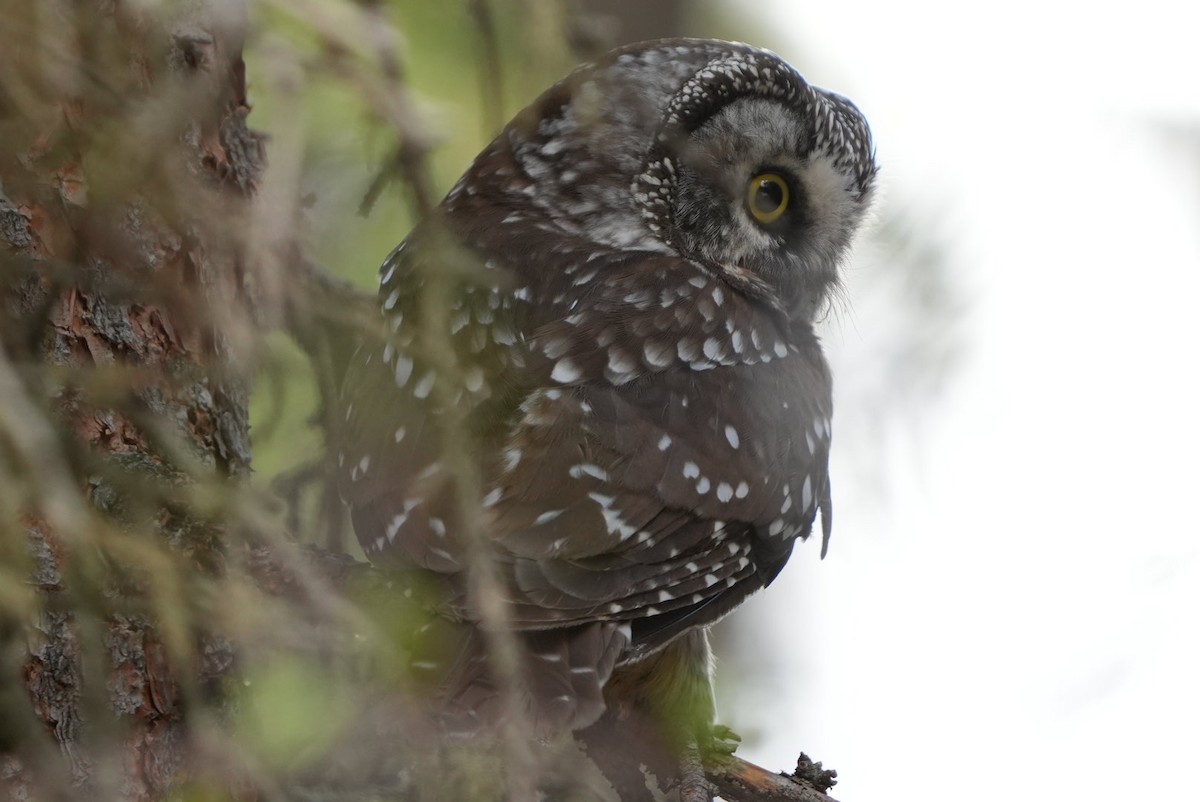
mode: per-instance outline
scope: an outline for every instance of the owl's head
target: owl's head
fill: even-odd
[[[586,239],[599,248],[656,251],[686,258],[796,318],[811,320],[837,282],[839,264],[870,204],[877,171],[868,125],[854,105],[844,98],[811,86],[777,55],[745,45],[718,41],[676,39],[630,45],[574,71],[516,118],[464,179],[474,195],[482,184],[494,183],[491,201],[501,200],[513,210],[505,220],[535,223],[538,231]],[[451,193],[451,203],[463,190],[462,184]]]

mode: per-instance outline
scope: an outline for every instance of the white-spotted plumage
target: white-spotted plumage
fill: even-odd
[[[342,485],[360,540],[372,559],[429,575],[418,585],[459,636],[438,659],[414,659],[415,668],[457,667],[435,682],[433,709],[448,729],[466,730],[493,725],[502,711],[468,591],[454,472],[443,469],[443,404],[464,409],[481,485],[483,524],[520,644],[530,708],[541,732],[587,726],[604,710],[603,689],[613,676],[712,623],[778,575],[796,539],[808,536],[819,516],[828,541],[831,380],[812,326],[837,283],[839,264],[869,204],[876,171],[866,122],[848,100],[813,87],[773,53],[723,41],[673,40],[627,47],[572,73],[521,113],[480,156],[436,212],[387,258],[381,270],[380,306],[392,335],[350,366],[346,386],[347,433]],[[430,319],[441,319],[457,365],[447,366],[423,343]],[[438,318],[430,318],[424,291],[435,275],[453,304]],[[790,190],[779,216],[758,215],[782,196],[756,179],[776,175]]]

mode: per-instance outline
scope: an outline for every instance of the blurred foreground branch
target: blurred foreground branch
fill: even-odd
[[[316,576],[337,594],[352,593],[359,604],[375,608],[402,605],[392,575],[344,555],[313,547],[301,549],[286,561],[281,561],[279,551],[271,548],[254,548],[249,567],[263,589],[301,606],[311,603],[311,577]],[[836,772],[826,771],[801,753],[795,775],[776,773],[733,755],[705,760],[704,775],[712,790],[729,802],[837,802],[824,792],[833,784]],[[310,568],[312,573],[304,578]]]

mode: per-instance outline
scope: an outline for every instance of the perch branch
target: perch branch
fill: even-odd
[[[771,772],[764,768],[735,756],[731,756],[717,764],[707,765],[705,769],[706,777],[722,797],[729,802],[837,802],[833,798],[818,790],[806,779],[781,773]],[[802,754],[800,764],[804,763],[806,759]]]

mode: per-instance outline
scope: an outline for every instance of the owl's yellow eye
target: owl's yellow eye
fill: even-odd
[[[761,224],[770,224],[779,219],[787,209],[790,198],[790,190],[787,181],[781,176],[775,173],[762,173],[751,179],[747,186],[747,206],[752,216]]]

